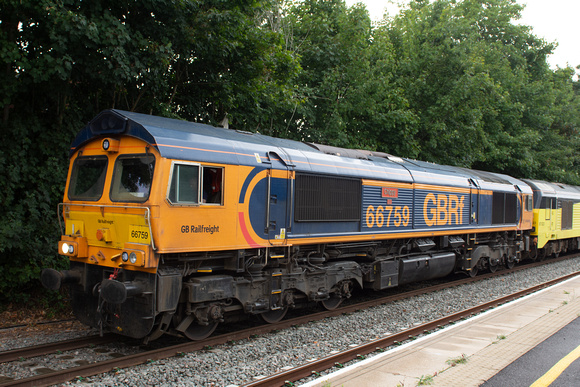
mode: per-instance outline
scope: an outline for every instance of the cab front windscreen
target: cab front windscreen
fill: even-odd
[[[152,182],[155,163],[155,156],[148,154],[144,155],[130,155],[118,157],[115,163],[110,194],[111,201],[119,202],[145,202],[149,197]]]
[[[69,200],[94,201],[98,201],[102,196],[104,187],[107,169],[108,161],[107,157],[103,156],[79,157],[74,161],[68,193]]]
[[[116,202],[144,202],[148,200],[151,188],[155,163],[155,156],[148,154],[142,155],[127,155],[119,156],[115,161],[111,179],[110,200]],[[77,158],[73,164],[68,192],[69,199],[73,201],[98,201],[102,198],[107,176],[108,160],[106,156],[82,156]]]

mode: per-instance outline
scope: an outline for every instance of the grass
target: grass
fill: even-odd
[[[495,341],[491,343],[494,344],[498,343],[499,340],[503,340],[506,339],[506,336],[502,334],[501,335],[497,335],[497,337],[496,337],[498,341]]]
[[[464,364],[468,361],[468,357],[464,354],[461,355],[461,356],[453,358],[448,359],[446,362],[448,364],[453,367],[454,366],[455,366],[458,364]]]
[[[417,386],[431,385],[433,381],[433,376],[431,375],[423,375],[420,377],[416,379],[418,379]]]

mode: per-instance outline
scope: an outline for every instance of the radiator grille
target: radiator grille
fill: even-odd
[[[296,180],[295,221],[299,222],[318,221],[360,221],[361,201],[361,180],[355,179],[311,175],[305,174],[296,174]]]

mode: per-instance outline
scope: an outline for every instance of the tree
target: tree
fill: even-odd
[[[171,0],[118,1],[42,0],[2,0],[0,11],[0,61],[4,79],[0,86],[0,105],[2,109],[2,142],[0,146],[0,178],[3,182],[0,205],[3,216],[0,227],[0,294],[7,298],[15,297],[17,288],[25,284],[33,285],[42,267],[64,265],[66,261],[58,258],[56,248],[59,232],[56,209],[62,198],[68,163],[68,147],[76,132],[102,109],[116,108],[214,123],[218,123],[228,113],[237,128],[255,130],[267,122],[269,114],[285,104],[289,80],[298,67],[292,55],[283,48],[280,36],[264,26],[265,19],[258,17],[277,3],[262,1],[193,1]]]
[[[512,20],[519,19],[522,7],[513,0],[439,0],[432,2],[418,0],[410,2],[409,7],[387,25],[398,58],[397,77],[413,110],[420,119],[418,142],[421,147],[419,158],[432,161],[509,173],[519,176],[531,176],[535,168],[531,147],[540,140],[538,129],[551,123],[549,111],[553,101],[550,91],[550,73],[546,59],[554,47],[535,37],[528,27],[512,24]]]
[[[235,2],[215,0],[192,2],[185,18],[185,33],[180,38],[179,48],[174,45],[175,61],[172,65],[171,83],[176,94],[172,100],[174,112],[183,118],[217,124],[227,116],[233,127],[253,131],[258,130],[267,131],[272,125],[271,118],[279,116],[280,110],[289,108],[287,100],[291,99],[293,88],[290,81],[299,68],[298,62],[284,46],[283,36],[267,24],[274,22],[268,17],[280,10],[277,1],[269,3],[257,1],[243,1]]]
[[[578,156],[578,149],[580,149],[580,137],[579,133],[580,125],[580,95],[578,87],[578,81],[573,81],[575,70],[569,67],[562,69],[558,69],[550,74],[551,84],[549,90],[553,98],[553,103],[548,113],[552,118],[548,125],[541,127],[539,131],[539,140],[531,150],[537,163],[534,177],[545,180],[580,185],[580,160]]]
[[[301,101],[288,119],[289,135],[298,140],[323,143],[338,146],[384,150],[388,147],[403,152],[413,153],[413,143],[403,144],[395,139],[399,129],[407,128],[416,118],[408,112],[401,90],[394,87],[392,78],[394,61],[391,45],[386,36],[375,40],[369,16],[365,9],[358,5],[348,9],[342,0],[320,1],[308,0],[294,6],[290,11],[288,17],[291,47],[299,57],[302,70],[295,79]]]
[[[216,124],[228,121],[232,127],[287,138],[339,146],[370,149],[418,159],[506,173],[517,176],[580,184],[579,163],[580,88],[571,68],[550,71],[546,59],[555,47],[534,36],[530,28],[513,24],[523,8],[513,0],[412,0],[401,14],[374,27],[363,5],[347,7],[343,0],[145,0],[141,1],[21,0],[0,0],[0,70],[4,76],[0,86],[1,127],[0,174],[3,184],[0,197],[0,295],[13,299],[23,285],[33,286],[41,267],[65,265],[56,252],[59,229],[55,209],[62,198],[68,163],[68,146],[77,131],[102,109],[115,108]]]

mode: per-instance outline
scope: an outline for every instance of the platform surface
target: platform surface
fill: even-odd
[[[572,322],[519,358],[483,384],[482,387],[510,387],[529,386],[538,381],[536,386],[567,387],[580,385],[580,317],[576,317]]]
[[[421,382],[425,385],[450,387],[455,386],[479,386],[490,379],[517,359],[578,318],[580,314],[580,276],[509,303],[386,352],[357,363],[304,385],[308,387],[329,386],[355,387],[366,386],[405,387],[416,386]],[[468,358],[465,362],[452,365],[453,361],[462,357]],[[575,336],[576,346],[580,345],[580,334]],[[538,368],[539,377],[545,372]],[[530,386],[529,381],[518,385]],[[560,359],[553,359],[554,364]]]

